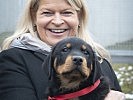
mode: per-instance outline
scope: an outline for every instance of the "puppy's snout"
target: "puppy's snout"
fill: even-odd
[[[83,58],[80,56],[73,56],[72,59],[73,59],[73,63],[77,65],[81,65],[83,62]]]

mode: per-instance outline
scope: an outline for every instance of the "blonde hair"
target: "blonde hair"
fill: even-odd
[[[2,43],[5,45],[2,46],[2,50],[8,49],[10,45],[11,41],[18,37],[22,34],[29,32],[31,35],[37,38],[37,34],[38,33],[34,32],[34,21],[35,13],[37,12],[39,5],[39,1],[41,0],[27,0],[26,7],[24,10],[24,12],[19,22],[18,23],[17,28],[13,35],[5,39],[6,40]],[[87,27],[86,29],[87,24],[88,14],[87,8],[84,1],[86,0],[67,0],[68,3],[73,7],[74,7],[79,14],[80,15],[79,18],[80,28],[79,26],[78,34],[76,34],[76,37],[78,37],[88,42],[96,51],[102,58],[109,58],[108,52],[100,45],[93,41],[93,40],[89,34],[89,32],[87,32]]]

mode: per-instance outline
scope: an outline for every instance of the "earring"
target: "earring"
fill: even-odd
[[[34,32],[37,31],[37,26],[34,24],[33,28]]]
[[[80,28],[80,25],[78,25],[78,28]]]

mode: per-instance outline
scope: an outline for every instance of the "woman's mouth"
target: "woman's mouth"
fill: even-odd
[[[48,29],[50,32],[58,34],[66,32],[68,29]]]

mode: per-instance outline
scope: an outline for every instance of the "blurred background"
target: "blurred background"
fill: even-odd
[[[126,98],[129,100],[133,99],[133,0],[86,0],[86,1],[88,8],[89,16],[88,29],[95,40],[96,41],[102,45],[110,52],[112,59],[112,65],[119,80],[121,86],[124,93],[126,93]],[[22,13],[23,8],[26,0],[0,0],[0,45],[5,38],[13,33],[15,29],[16,25],[17,22]]]

